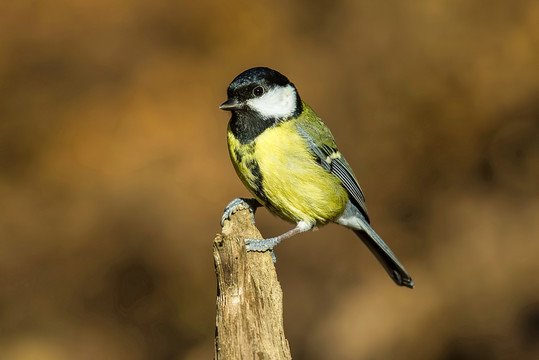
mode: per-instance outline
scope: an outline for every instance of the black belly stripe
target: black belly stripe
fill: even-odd
[[[243,162],[242,161],[243,156],[241,154],[238,150],[239,149],[234,149],[234,153],[236,158],[236,162],[239,163]]]
[[[245,166],[249,169],[253,177],[252,178],[255,195],[266,204],[268,204],[268,199],[264,191],[263,186],[263,176],[260,170],[258,163],[254,160],[249,160],[245,162]]]

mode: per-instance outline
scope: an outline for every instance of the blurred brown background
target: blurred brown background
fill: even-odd
[[[539,359],[539,2],[532,0],[506,1],[295,1],[104,1],[7,1],[0,5],[0,359],[205,359],[212,358],[216,291],[211,245],[224,207],[235,196],[247,196],[228,159],[225,134],[229,114],[218,110],[230,81],[245,68],[262,65],[276,68],[294,81],[306,102],[326,121],[363,186],[374,227],[391,246],[417,282],[415,291],[396,287],[369,252],[351,232],[333,225],[292,239],[277,247],[277,268],[285,296],[285,326],[294,359]],[[292,226],[260,210],[257,224],[265,236],[276,235]]]

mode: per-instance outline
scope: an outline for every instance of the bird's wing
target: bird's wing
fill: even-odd
[[[368,224],[369,220],[365,203],[365,198],[351,168],[343,156],[338,150],[333,137],[329,129],[317,115],[309,108],[308,108],[297,122],[297,130],[307,141],[313,154],[320,165],[321,166],[339,178],[342,182],[349,195],[352,202],[361,212],[364,216]]]

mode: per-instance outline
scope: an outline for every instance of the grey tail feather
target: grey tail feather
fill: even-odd
[[[354,233],[360,238],[369,249],[373,253],[389,275],[395,282],[398,286],[404,286],[414,289],[414,282],[411,277],[390,249],[385,243],[367,223],[366,226],[360,230],[353,229]]]

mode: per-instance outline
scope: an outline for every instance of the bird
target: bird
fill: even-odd
[[[221,220],[221,225],[234,213],[243,209],[249,209],[254,224],[255,210],[262,205],[271,213],[285,220],[297,224],[294,228],[278,236],[264,239],[245,239],[247,251],[270,252],[276,262],[273,249],[280,242],[293,236],[332,222],[349,228],[357,235],[374,255],[394,282],[400,286],[414,288],[414,281],[391,250],[371,226],[363,192],[350,166],[338,149],[331,131],[316,113],[302,100],[296,87],[288,78],[277,71],[267,67],[255,67],[244,71],[234,78],[227,89],[227,99],[219,108],[231,112],[227,130],[227,140],[230,159],[238,176],[247,189],[254,195],[254,199],[238,198],[227,204]]]

